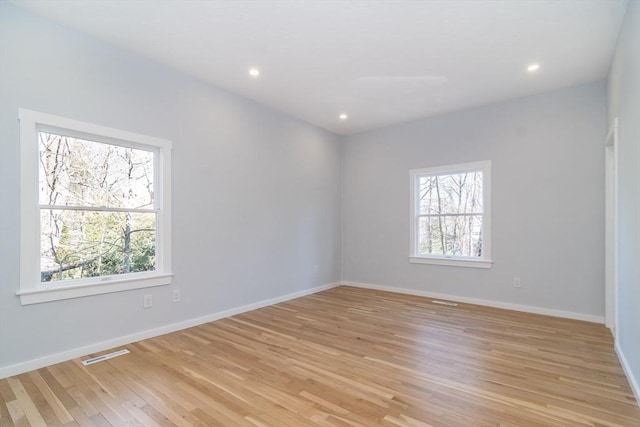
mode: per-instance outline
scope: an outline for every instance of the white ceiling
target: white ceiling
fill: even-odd
[[[166,1],[68,1],[14,0],[15,4],[63,25],[165,64],[339,134],[349,134],[437,114],[599,80],[606,77],[626,6],[626,0],[572,0],[358,1],[352,0]],[[526,65],[538,61],[542,68],[535,74],[526,72]],[[256,79],[248,77],[248,68],[257,66],[262,74]],[[340,121],[338,115],[344,111],[350,118]]]

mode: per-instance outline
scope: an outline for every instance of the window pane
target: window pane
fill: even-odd
[[[153,182],[154,174],[154,152],[123,147],[53,134],[45,132],[38,132],[39,140],[40,159],[39,170],[40,204],[45,205],[125,208],[131,209],[142,208],[153,208],[154,190]]]
[[[112,275],[155,270],[155,255],[156,213],[132,213],[42,209],[41,214],[41,282]]]
[[[417,251],[419,255],[459,256],[474,257],[480,257],[482,248],[482,215],[465,215],[463,216],[431,216],[418,218],[418,244]]]
[[[482,193],[482,171],[474,171],[465,173],[441,175],[429,175],[419,177],[419,214],[446,214],[469,213],[482,213],[483,209],[482,202],[483,198]]]

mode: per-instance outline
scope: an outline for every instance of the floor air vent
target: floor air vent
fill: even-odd
[[[82,361],[82,364],[85,366],[91,365],[99,362],[113,358],[130,353],[128,349],[124,349],[115,352],[95,357]]]
[[[459,304],[451,302],[436,300],[432,300],[432,303],[437,304],[449,306],[453,306],[454,307],[458,305]]]

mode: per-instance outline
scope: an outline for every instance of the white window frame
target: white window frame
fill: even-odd
[[[20,298],[22,306],[31,304],[172,284],[171,262],[171,141],[30,110],[19,107],[18,114],[20,125],[21,200],[20,205],[21,220],[20,271],[20,289],[16,293]],[[56,131],[65,135],[127,147],[149,150],[157,154],[155,158],[156,197],[154,202],[156,214],[156,250],[154,271],[49,282],[41,282],[40,247],[39,160],[38,133],[40,131]]]
[[[491,160],[418,169],[410,170],[410,241],[409,262],[414,263],[476,268],[491,268],[493,263],[491,256]],[[418,200],[419,182],[420,177],[432,175],[444,175],[476,171],[482,170],[483,175],[483,190],[482,241],[482,257],[445,256],[429,255],[418,255],[417,248],[417,220],[419,212]]]

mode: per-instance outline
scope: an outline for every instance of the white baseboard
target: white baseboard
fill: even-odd
[[[633,375],[631,368],[621,348],[617,339],[615,345],[615,350],[618,357],[620,361],[626,376],[636,400],[636,404],[640,407],[640,385],[637,380]]]
[[[319,292],[342,285],[338,282],[315,287],[246,305],[200,317],[151,329],[80,347],[54,354],[8,366],[0,367],[0,379],[70,360],[79,357],[104,351],[109,349],[188,328],[268,306]]]
[[[343,282],[343,286],[349,286],[368,289],[392,292],[425,297],[440,299],[485,306],[524,312],[585,321],[595,323],[604,323],[604,316],[593,315],[539,307],[516,304],[504,302],[452,295],[428,291],[424,291],[371,284],[355,282]]]

